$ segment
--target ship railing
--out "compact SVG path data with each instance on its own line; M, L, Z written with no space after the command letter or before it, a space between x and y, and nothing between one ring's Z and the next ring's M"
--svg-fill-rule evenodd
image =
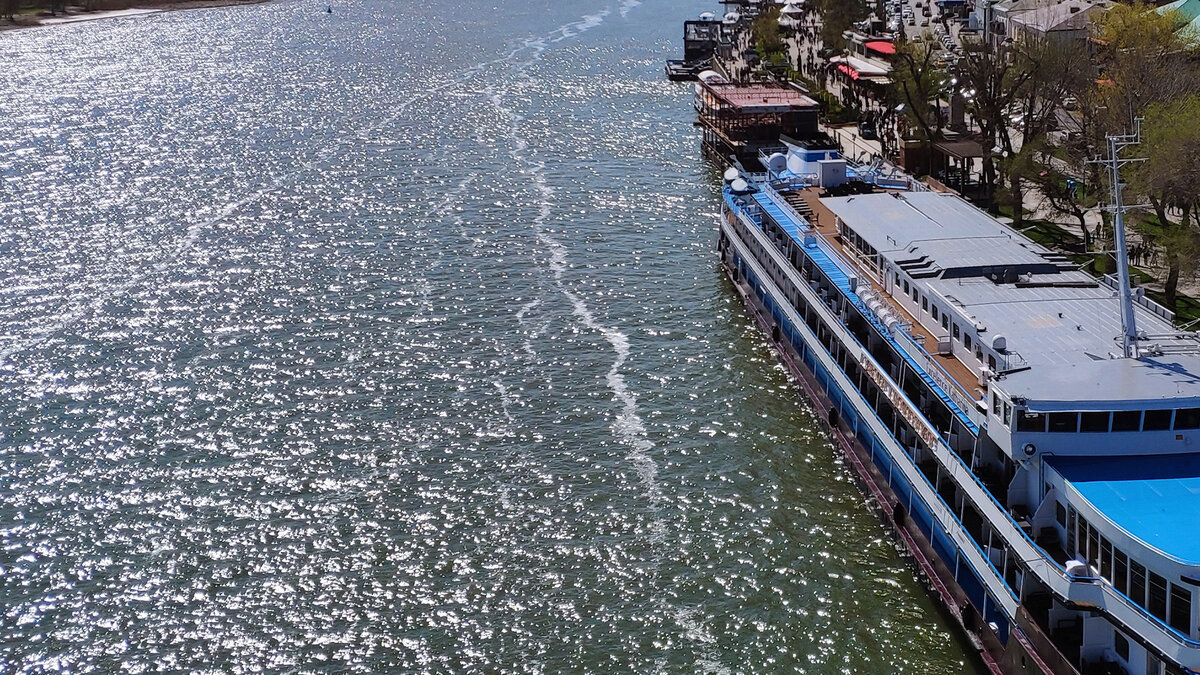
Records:
M900 332L910 341L912 348L904 350L920 363L935 382L972 422L980 426L982 421L971 416L977 413L977 403L970 394L939 364L934 360L912 332L912 322L904 322L901 331L887 331L891 333ZM886 295L872 285L871 280L880 285L880 279L871 270L871 265L866 263L855 265L843 252L832 246L826 245L819 247L845 275L856 279L855 305L870 316L875 316L857 296L859 290L867 289L882 295ZM787 215L797 218L799 222L805 222L777 192L770 190L768 194L774 203L782 209L786 208L792 212Z
M1171 310L1145 296L1143 289L1135 289L1133 295L1134 302L1163 319L1169 322L1173 322L1175 315ZM1113 290L1120 291L1120 286L1117 277L1113 274L1106 274L1100 279L1103 284Z
M812 186L816 183L816 174L796 174L786 177L772 179L768 184L777 191L786 191L802 189Z
M842 253L852 261L856 269L860 271L865 278L873 281L875 285L882 286L883 282L876 263L860 253L857 249L852 246L846 246L841 249L840 253ZM876 290L873 285L870 290ZM860 279L860 287L863 285Z
M924 336L902 333L902 338L898 341L908 354L916 360L930 377L947 395L957 407L975 423L981 426L982 419L976 419L978 411L978 403L965 388L952 377L929 353L924 347Z
M790 218L794 221L801 230L807 230L811 229L811 225L808 220L801 215L795 209L778 191L769 184L764 184L762 187L768 198Z
M762 223L763 210L757 204L749 203L742 207L742 211L756 226L761 227Z
M770 147L760 148L757 156L760 164L764 167L769 167L768 162L770 156L777 153L781 153L786 154L787 150L786 146L772 146ZM773 176L769 168L768 168L767 173L770 180L776 180L777 176Z
M866 402L861 392L826 351L813 349L813 353L840 388L857 396L862 405L858 408L870 411L870 417L866 417L874 437L887 445L896 465L908 475L908 479L939 523L954 523L957 527L940 524L973 567L980 572L985 584L999 601L1008 617L1016 616L1017 596L984 553L980 544L968 535L965 526L955 512L936 491L876 412ZM910 423L953 480L964 487L973 486L978 509L981 513L988 514L998 530L1005 524L1028 544L1026 560L1040 556L1032 541L1015 524L993 496L904 392L822 301L810 299L811 306L823 316L824 323L836 333L840 343L859 346L858 361L865 371L876 371L878 386ZM780 307L796 329L816 341L812 330L798 315L790 304L783 302ZM793 268L787 266L783 272L802 293L812 294L812 290ZM739 228L739 235L748 235L769 250L770 246L763 233L746 228L744 232ZM746 249L741 253L762 278L771 278Z
M1169 637L1171 642L1182 651L1173 653L1160 642L1150 640L1165 654L1195 671L1200 665L1200 641L1183 635L1113 586L1110 582L1097 575L1094 568L1089 568L1090 574L1078 576L1069 575L1052 557L1046 555L1046 560L1039 562L1044 567L1052 567L1067 583L1053 589L1072 601L1101 608L1123 623L1133 634L1145 636L1155 633ZM1186 566L1192 563L1159 551L1158 555ZM1070 501L1083 500L1074 487L1070 487L1071 493L1067 496Z
M999 373L1006 373L1028 369L1030 366L1026 359L1017 352L1009 350L1000 355L1000 360L998 363L1000 369Z
M871 182L880 188L890 189L911 190L910 184L913 182L910 178L899 176L894 177L890 176L875 176Z

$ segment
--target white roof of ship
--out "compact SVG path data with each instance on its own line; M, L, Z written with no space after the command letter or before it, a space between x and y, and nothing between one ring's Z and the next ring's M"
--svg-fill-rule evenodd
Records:
M1007 228L984 212L953 195L931 192L883 193L823 199L824 203L859 235L888 259L902 261L928 257L943 270L967 267L1050 264L1042 255L1050 251Z
M1130 407L1122 404L1138 401L1150 403L1141 407L1157 408L1200 407L1200 358L1191 354L1133 359L1111 359L1038 368L1006 375L997 385L1010 396L1025 398L1030 401L1030 409L1041 412L1087 410L1105 411Z
M1042 400L1076 400L1089 397L1151 398L1160 395L1200 397L1200 377L1180 376L1167 385L1158 370L1116 363L1108 357L1120 349L1121 322L1116 292L1068 263L1060 256L1020 234L955 195L923 192L892 194L885 193L821 199L824 204L883 257L914 275L914 281L935 297L939 295L963 317L982 327L981 335L986 341L1003 334L1010 352L1018 353L1031 367L1031 372L1006 375L1004 388L1019 387L1028 398ZM1172 335L1159 341L1174 348L1182 345L1195 352L1200 344L1197 333L1181 334L1169 321L1140 306L1134 305L1139 332L1152 335ZM1200 356L1177 354L1171 357L1175 371L1200 375ZM1010 282L995 282L990 275L1008 270ZM1105 385L1120 373L1121 389ZM1016 272L1026 276L1015 284Z

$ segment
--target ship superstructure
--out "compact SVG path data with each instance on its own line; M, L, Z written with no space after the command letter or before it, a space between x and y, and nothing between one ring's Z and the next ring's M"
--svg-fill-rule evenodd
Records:
M1028 239L955 195L937 193L851 165L826 150L815 158L804 147L790 146L787 156L763 157L768 174L738 178L727 186L718 247L726 270L820 404L829 406L832 425L863 461L862 477L888 501L892 518L915 537L908 545L940 580L942 595L980 642L987 662L997 672L1124 672L1132 675L1196 672L1200 660L1200 334L1175 329L1172 313L1135 291L1125 304L1136 320L1137 358L1125 357L1120 278L1092 278L1063 256Z

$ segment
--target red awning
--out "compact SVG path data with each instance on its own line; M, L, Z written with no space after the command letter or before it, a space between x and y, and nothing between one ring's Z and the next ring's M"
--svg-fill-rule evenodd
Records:
M895 47L893 43L884 41L871 41L864 44L866 48L881 54L890 55L895 54Z
M859 78L859 74L857 70L850 66L845 64L837 64L837 70L849 76L851 79L856 80Z

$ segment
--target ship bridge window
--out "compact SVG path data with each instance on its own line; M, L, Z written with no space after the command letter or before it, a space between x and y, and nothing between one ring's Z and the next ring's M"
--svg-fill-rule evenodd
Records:
M1109 429L1110 413L1106 412L1082 412L1081 419L1080 432L1107 432Z
M1147 608L1151 614L1163 621L1167 621L1167 583L1164 577L1150 571L1149 576L1148 591L1149 591Z
M971 349L972 345L972 340L970 334L964 335L963 342L964 346L969 350Z
M1176 410L1175 416L1174 427L1176 430L1200 428L1200 408L1183 408Z
M932 317L935 321L939 319L939 310L937 306L933 305L931 312Z
M1100 569L1101 577L1107 580L1111 583L1113 579L1113 566L1112 561L1113 547L1110 541L1103 537L1100 537Z
M1144 566L1134 560L1130 560L1129 596L1138 606L1146 607L1145 591L1146 587L1146 570Z
M907 294L910 292L910 288L909 283L906 278L903 282L904 293Z
M1046 415L1042 413L1035 413L1023 411L1017 415L1017 432L1044 432L1046 429Z
M953 339L958 340L960 337L960 331L959 326L956 322L952 327L952 335Z
M1099 531L1088 523L1087 528L1085 559L1089 565L1098 568L1100 549L1099 544L1100 538Z
M1157 430L1166 430L1171 428L1171 410L1147 410L1145 413L1142 427L1144 431Z
M921 296L921 304L922 310L928 312L929 308L928 296Z
M1191 632L1191 613L1192 599L1190 590L1172 583L1170 587L1170 604L1169 625L1184 634L1190 636Z
M1070 413L1060 412L1049 414L1049 432L1059 432L1074 433L1078 431L1078 413Z
M1112 431L1139 431L1141 422L1141 411L1117 411L1113 413L1112 426Z
M943 330L948 329L949 317L946 313L942 313L941 323Z
M993 414L998 417L1001 415L1002 406L1000 396L997 394L993 394Z
M1121 550L1115 550L1114 555L1114 575L1113 584L1116 589L1123 594L1127 594L1128 586L1128 558Z

